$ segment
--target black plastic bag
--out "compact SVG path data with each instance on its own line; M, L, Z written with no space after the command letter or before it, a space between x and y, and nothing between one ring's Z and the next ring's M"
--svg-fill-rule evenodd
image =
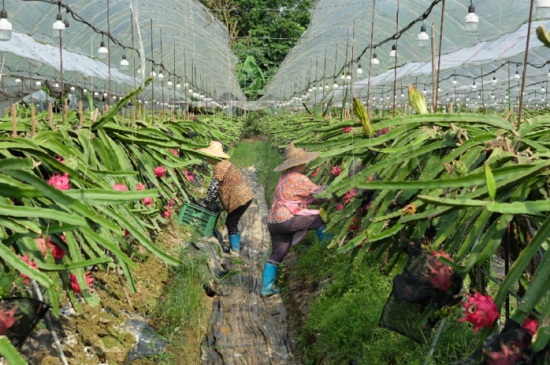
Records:
M4 335L8 337L14 346L21 346L25 340L37 324L45 315L50 308L48 304L32 298L24 297L12 297L10 298L4 298L0 299L0 335Z

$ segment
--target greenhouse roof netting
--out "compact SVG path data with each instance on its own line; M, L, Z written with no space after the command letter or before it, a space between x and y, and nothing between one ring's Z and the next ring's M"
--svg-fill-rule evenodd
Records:
M528 63L524 65L530 6L530 0L318 0L312 12L310 25L267 86L260 102L247 101L238 84L235 69L237 59L230 49L227 29L197 0L103 0L99 1L77 0L7 0L4 5L14 29L12 40L0 43L2 58L2 85L3 101L20 98L35 91L37 81L54 85L62 78L68 85L101 93L124 94L154 72L165 75L164 82L158 76L142 97L156 100L185 102L194 99L210 98L244 109L259 109L293 98L321 101L329 93L336 101L344 99L347 84L354 94L381 104L405 94L407 85L414 84L431 98L434 66L439 67L439 101L477 100L506 103L518 99L521 75L526 70L526 103L547 101L550 51L531 35ZM465 19L472 4L479 19L478 31L465 31ZM69 27L60 33L52 33L52 25L57 19L68 22ZM550 26L545 19L536 13L530 30L540 26ZM109 59L101 60L97 48L103 44L109 49ZM128 71L122 70L119 65L124 58L129 64ZM423 45L419 44L419 33L425 29ZM370 63L373 56L379 60L378 64ZM389 56L393 47L397 57ZM434 44L434 60L430 43Z
M227 29L197 0L101 0L25 1L6 0L5 5L9 20L13 25L13 35L10 41L0 43L2 55L2 91L5 98L26 95L32 90L34 80L57 82L60 78L60 37L51 29L58 16L70 26L61 33L63 51L62 60L64 81L71 85L92 90L110 91L115 94L125 93L134 85L133 68L137 68L136 82L141 82L143 74L148 77L153 72L165 75L164 84L155 79L155 98L160 98L160 92L165 90L169 98L185 99L190 91L219 100L243 100L244 96L236 80L235 72L236 58L230 49ZM98 49L102 43L108 48L110 57L106 60L99 60ZM124 56L129 63L129 71L119 71L119 66ZM132 23L132 11L136 20ZM144 93L145 98L151 93Z
M405 92L408 84L415 84L429 95L433 84L431 39L435 44L435 62L440 64L440 99L479 97L504 100L508 93L513 96L513 88L519 91L517 75L523 72L530 7L529 0L480 0L472 2L479 20L477 32L465 31L465 16L469 14L470 0L349 0L345 1L319 0L312 12L311 23L295 47L287 57L267 88L263 101L287 100L293 97L322 99L329 92L341 100L344 94L343 85L348 81L359 96L366 96L370 73L371 96L377 100L392 98L395 79L397 97ZM535 26L550 26L535 13L532 28L527 69L526 94L534 98L545 99L549 74L550 49L544 47L534 34ZM424 47L419 46L418 35L425 28L429 40ZM379 64L370 64L371 52L379 60ZM393 45L398 57L389 56ZM440 48L442 56L440 63L437 56ZM364 73L357 72L360 66ZM442 17L443 4L446 8Z

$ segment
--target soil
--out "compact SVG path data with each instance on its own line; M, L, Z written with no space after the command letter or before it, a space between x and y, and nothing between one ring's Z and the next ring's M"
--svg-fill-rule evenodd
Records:
M102 299L98 306L91 306L79 299L79 308L74 309L67 300L60 299L62 307L59 319L50 315L56 334L60 341L68 364L90 365L107 364L122 364L129 363L127 356L137 344L136 336L128 331L128 321L133 320L156 328L151 318L156 306L162 305L163 290L170 280L170 267L140 246L136 245L138 252L146 257L132 272L137 292L130 293L122 273L116 270L103 271L99 270L93 272L93 292ZM30 364L45 365L63 364L56 349L51 332L41 323L42 328L34 332L25 342L20 351ZM206 334L206 328L200 329L186 329L177 334L178 342L186 347L173 347L169 343L164 351L172 353L180 364L200 364L200 344ZM174 220L155 238L154 243L174 255L177 247L188 234ZM156 364L158 360L139 358L130 362L137 365ZM212 299L205 294L203 303L211 309ZM205 317L203 323L208 322Z

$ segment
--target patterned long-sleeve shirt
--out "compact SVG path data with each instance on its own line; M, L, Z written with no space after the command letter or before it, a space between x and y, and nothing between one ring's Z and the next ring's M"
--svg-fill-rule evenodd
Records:
M215 165L212 180L208 188L204 203L209 204L219 197L221 203L225 210L230 213L237 208L245 204L252 199L254 195L251 189L244 180L238 168L237 168L227 160L223 160Z
M290 171L282 174L279 180L277 190L281 194L275 194L274 201L269 213L268 222L271 223L279 223L287 220L293 217L294 215L285 204L284 201L298 201L301 209L307 209L308 206L314 199L313 195L323 191L324 187L315 184L306 176L297 172Z

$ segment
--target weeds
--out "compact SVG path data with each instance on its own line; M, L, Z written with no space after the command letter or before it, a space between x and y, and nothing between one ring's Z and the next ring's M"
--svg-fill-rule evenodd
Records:
M294 248L300 251L296 271L292 274L303 279L329 283L311 305L309 313L298 338L303 350L304 365L322 364L345 364L350 363L375 365L400 364L425 365L448 364L458 359L474 347L476 338L465 324L447 320L444 331L433 354L429 354L430 345L420 345L404 336L380 327L378 324L383 308L392 288L392 282L390 278L382 274L379 265L367 258L361 265L353 265L351 257L344 255L339 255L317 243L311 234L302 244Z
M204 292L204 285L210 280L206 262L206 257L193 252L188 248L182 247L180 254L182 265L172 268L172 281L166 286L164 297L154 311L153 316L158 327L163 335L170 337L170 335L176 332L175 329L188 327L193 328L201 328L204 324L204 319L207 309L203 304Z

